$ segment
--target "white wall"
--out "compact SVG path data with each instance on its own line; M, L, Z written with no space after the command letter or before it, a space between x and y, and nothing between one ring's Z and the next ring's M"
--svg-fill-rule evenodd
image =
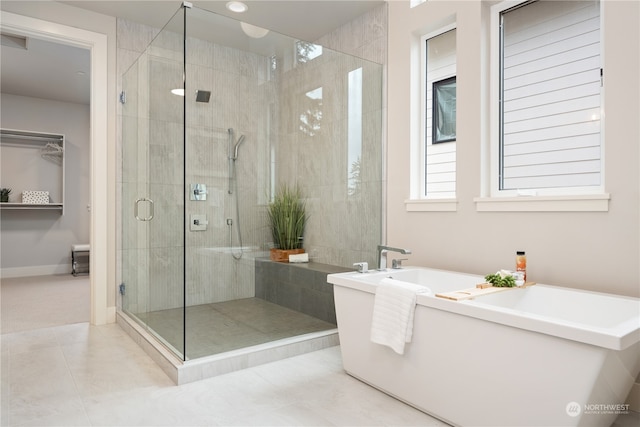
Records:
M15 210L3 210L0 224L2 233L1 246L1 265L3 276L36 274L40 272L59 273L70 273L71 267L70 246L75 243L89 243L90 212L86 209L90 202L90 182L89 105L78 104L5 94L1 94L0 121L4 128L59 134L65 134L65 205L64 216L57 210L39 210L35 211ZM7 177L3 175L3 180L13 178L13 182L2 182L4 186L10 187L18 185L19 177ZM19 200L20 195L11 193L12 200Z
M478 212L473 198L481 196L481 171L482 145L488 143L488 27L490 2L476 1L427 2L411 9L408 1L390 1L389 6L388 126L387 243L413 250L408 263L486 275L502 268L514 268L516 250L526 250L528 258L528 276L532 281L640 297L639 160L639 74L640 35L637 24L640 17L640 2L604 1L603 27L605 91L603 104L605 113L605 191L611 195L608 212ZM412 103L411 68L417 40L422 33L435 30L453 21L457 22L458 98L457 208L455 212L407 212L404 200L409 199L410 157Z

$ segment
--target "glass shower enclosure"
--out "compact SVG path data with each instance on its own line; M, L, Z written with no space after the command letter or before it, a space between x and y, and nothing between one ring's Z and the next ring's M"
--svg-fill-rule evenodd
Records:
M265 208L282 182L302 188L310 215L303 242L312 261L347 267L358 261L375 261L375 249L382 236L382 65L259 28L197 8L181 7L122 77L121 255L120 259L122 310L182 360L189 360L292 336L336 327L328 322L255 298L256 260L268 258L273 242Z

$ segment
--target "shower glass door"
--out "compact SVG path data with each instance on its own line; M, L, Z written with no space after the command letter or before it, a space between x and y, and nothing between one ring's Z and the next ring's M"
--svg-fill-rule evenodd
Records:
M280 183L300 184L311 216L304 233L304 245L313 262L349 267L357 260L375 259L375 249L381 238L382 188L382 67L378 64L259 28L248 27L239 21L197 8L181 7L122 77L126 101L122 106L122 284L122 310L184 361L335 329L330 310L319 303L333 298L322 286L308 290L278 279L278 292L264 284L273 277L263 271L274 243L265 211ZM298 280L295 268L287 273Z
M122 179L122 283L120 290L122 297L122 309L157 338L180 358L185 358L184 319L184 238L185 218L184 147L184 9L181 8L123 76L122 117L123 138Z

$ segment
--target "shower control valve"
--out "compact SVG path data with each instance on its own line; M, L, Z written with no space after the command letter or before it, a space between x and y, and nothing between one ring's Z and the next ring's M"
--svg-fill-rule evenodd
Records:
M207 196L208 192L207 189L206 184L191 184L190 189L190 200L199 201L203 201L207 200Z
M190 219L190 225L189 227L190 231L205 231L207 228L208 223L207 218L205 214L191 214Z

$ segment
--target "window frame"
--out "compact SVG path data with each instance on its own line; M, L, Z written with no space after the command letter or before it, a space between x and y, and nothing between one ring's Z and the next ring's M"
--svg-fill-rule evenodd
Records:
M426 198L426 134L427 86L426 41L441 34L454 30L458 27L455 16L451 16L448 20L435 30L424 33L415 33L412 40L411 67L411 135L410 164L410 179L409 198L404 201L406 212L457 212L457 195L453 198Z
M489 72L489 139L484 148L483 175L481 182L481 196L475 199L477 211L608 211L609 194L605 193L605 115L601 114L600 148L601 150L600 185L587 187L564 187L529 190L500 190L501 142L500 90L502 82L501 62L501 42L500 25L501 13L509 9L520 6L525 7L531 0L507 0L490 7L489 51L490 55ZM604 50L603 0L600 0L600 29L601 33L600 54L604 68ZM604 105L606 82L603 78L600 104L602 109Z
M417 180L419 183L412 192L413 196L412 199L427 202L441 199L428 198L426 190L427 176L426 164L427 160L426 133L427 121L427 41L438 36L457 29L457 23L453 22L438 29L422 35L419 40L420 44L420 118L419 159L420 164ZM442 199L453 202L446 210L456 210L456 198ZM412 210L419 210L414 202ZM438 204L437 210L442 210L442 205ZM410 205L407 205L408 210Z

